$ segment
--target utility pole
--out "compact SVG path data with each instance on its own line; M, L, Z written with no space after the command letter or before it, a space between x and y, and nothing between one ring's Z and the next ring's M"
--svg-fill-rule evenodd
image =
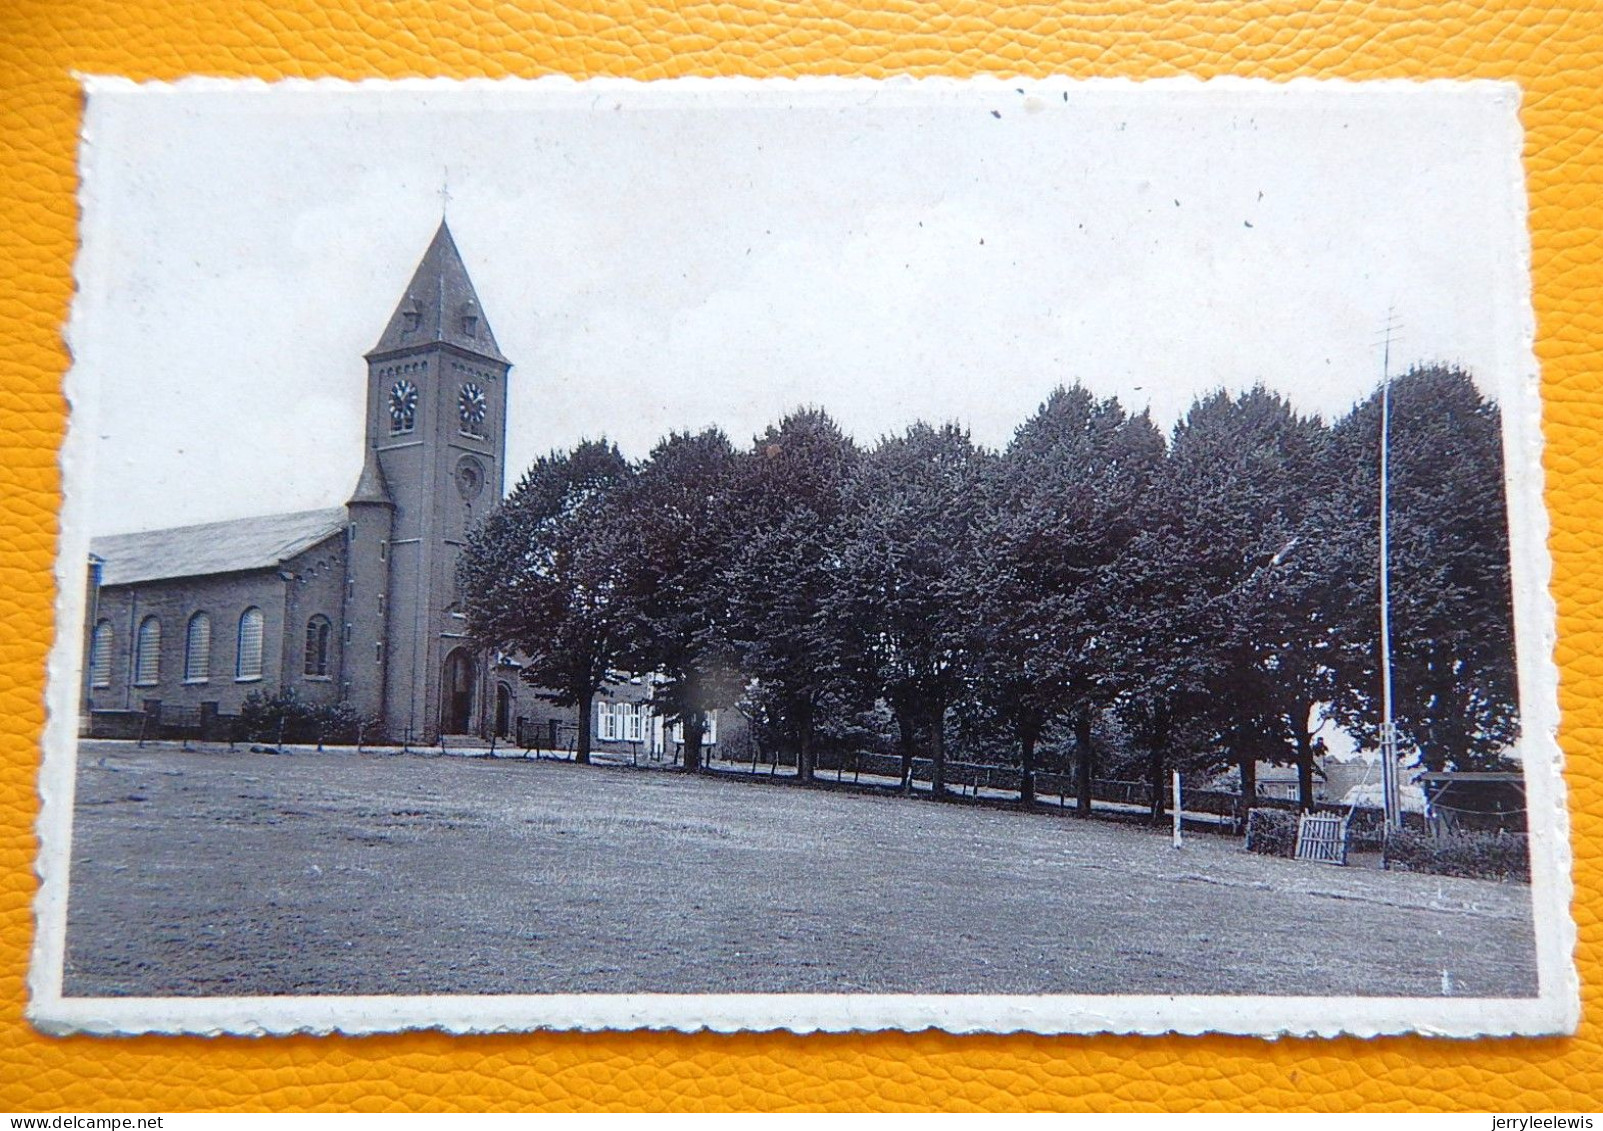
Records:
M1396 327L1389 309L1383 351L1383 376L1380 441L1379 502L1379 574L1382 717L1380 733L1380 749L1385 827L1389 831L1401 829L1400 768L1398 764L1396 729L1393 714L1389 601L1389 441L1390 393L1389 349Z

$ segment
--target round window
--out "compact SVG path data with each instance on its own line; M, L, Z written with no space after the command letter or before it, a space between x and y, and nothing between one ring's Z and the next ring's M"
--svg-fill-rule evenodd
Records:
M459 492L465 500L472 502L482 493L485 483L485 473L483 467L478 460L471 456L465 456L457 463L456 474L456 481Z

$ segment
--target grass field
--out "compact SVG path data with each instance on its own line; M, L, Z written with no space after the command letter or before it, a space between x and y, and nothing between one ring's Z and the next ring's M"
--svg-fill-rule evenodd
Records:
M615 992L1089 993L1522 996L1537 992L1530 896L1525 886L1337 868L1246 855L1234 839L1198 835L1176 852L1165 835L1115 823L624 768L347 752L266 754L88 742L80 749L64 989L67 996Z

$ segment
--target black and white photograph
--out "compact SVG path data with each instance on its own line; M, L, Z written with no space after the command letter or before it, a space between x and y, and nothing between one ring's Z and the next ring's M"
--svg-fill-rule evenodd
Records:
M927 81L134 82L87 79L67 441L30 1016L48 1031L238 1033L640 1028L1492 1036L1570 1032L1578 1015L1556 692L1518 89L1498 83Z

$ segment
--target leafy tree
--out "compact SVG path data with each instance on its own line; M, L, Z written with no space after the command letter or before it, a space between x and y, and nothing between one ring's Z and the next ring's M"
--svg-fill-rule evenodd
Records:
M982 488L990 460L956 424L938 428L919 422L900 436L887 437L860 460L847 488L848 530L842 555L841 586L834 594L834 619L848 621L861 636L862 677L884 698L896 720L904 790L909 789L918 732L929 737L933 792L945 793L946 715L964 689L968 649L973 640L974 524L982 509Z
M1199 398L1166 443L1151 421L1078 388L1055 389L999 456L976 449L961 427L917 424L863 454L822 410L794 411L737 454L720 431L669 435L634 472L610 444L591 441L536 462L508 500L473 534L459 576L472 630L482 643L528 657L525 677L555 703L579 708L581 760L589 757L592 698L622 668L663 673L654 697L661 713L684 724L687 768L699 767L706 712L740 702L761 739L794 753L800 780L811 780L820 747L849 748L878 734L864 713L881 700L893 718L907 786L914 754L927 742L937 793L945 789L948 732L989 750L1003 733L1017 753L1024 801L1034 800L1037 750L1046 734L1071 734L1079 812L1088 812L1096 732L1106 722L1139 751L1159 812L1168 770L1238 765L1250 799L1257 761L1296 764L1302 801L1311 805L1319 714L1327 710L1372 741L1378 713L1376 551L1378 397L1329 429L1262 388ZM1394 381L1392 433L1392 615L1398 724L1432 767L1488 767L1518 732L1507 534L1498 413L1458 371L1433 366Z
M1170 457L1158 471L1135 516L1139 531L1126 549L1108 623L1124 682L1116 707L1133 739L1146 753L1145 775L1151 793L1153 820L1161 820L1168 773L1186 759L1179 753L1211 744L1198 741L1196 721L1212 699L1209 692L1220 667L1209 645L1204 586L1205 573L1189 542L1187 529L1193 517L1181 466Z
M1020 751L1022 800L1034 802L1035 749L1046 726L1067 714L1075 732L1078 811L1089 814L1094 716L1116 692L1119 671L1106 627L1109 600L1119 589L1125 548L1136 535L1139 504L1163 458L1163 438L1145 413L1130 418L1114 398L1099 402L1079 386L1056 389L1030 420L1021 425L991 475L984 516L975 526L981 552L975 587L981 696L1013 732Z
M1345 604L1345 586L1353 575L1359 538L1344 517L1344 496L1333 478L1331 434L1321 426L1310 431L1310 459L1317 462L1303 487L1302 511L1295 518L1293 541L1271 561L1271 568L1258 572L1244 595L1263 599L1272 615L1260 619L1258 644L1271 712L1277 733L1289 734L1290 760L1298 770L1298 800L1305 811L1313 809L1315 764L1326 748L1318 734L1324 713L1335 696L1343 625L1350 607Z
M855 690L852 675L862 669L851 625L835 614L845 548L846 487L860 455L854 444L825 413L816 409L799 409L769 428L739 460L729 497L728 518L738 537L718 578L728 596L725 612L728 638L743 675L758 682L765 715L796 754L799 781L813 780L816 731L824 705Z
M1346 577L1353 539L1339 521L1339 497L1331 476L1330 435L1320 420L1298 417L1276 396L1267 403L1250 394L1240 402L1264 460L1250 462L1242 480L1258 479L1253 489L1241 496L1240 527L1243 551L1254 567L1224 606L1232 609L1235 631L1226 637L1232 666L1229 675L1243 693L1238 697L1235 724L1246 732L1236 743L1242 754L1257 752L1259 760L1296 765L1301 805L1312 809L1315 759L1324 746L1316 736L1316 715L1334 694L1334 654L1339 643L1340 583ZM1254 767L1242 759L1245 783Z
M459 565L458 580L471 633L484 646L518 653L526 660L521 676L555 705L578 708L577 761L590 761L593 701L603 684L617 676L631 615L623 566L625 547L631 535L628 514L617 509L616 500L632 472L614 445L605 441L584 441L568 453L555 452L536 461L503 504L472 533Z
M1133 540L1113 623L1127 684L1120 711L1149 754L1148 769L1156 816L1168 766L1208 769L1215 759L1227 757L1239 767L1250 806L1258 760L1297 763L1303 801L1312 804L1313 760L1319 749L1309 721L1318 703L1330 697L1342 542L1328 488L1329 436L1319 420L1300 417L1280 398L1259 386L1235 398L1221 391L1198 400L1175 430L1167 464L1142 506L1141 534ZM1184 755L1174 744L1184 734Z
M661 715L681 724L684 736L684 768L699 771L709 711L732 705L742 689L727 637L726 594L719 577L731 531L726 519L737 456L725 435L715 428L698 434L674 433L661 442L619 493L614 509L630 523L633 533L623 550L631 621L627 655L634 670L658 672L663 678L653 691L653 701Z
M1467 373L1447 366L1418 367L1392 382L1390 436L1390 604L1395 718L1401 739L1419 748L1425 768L1471 770L1501 767L1500 753L1519 736L1519 722L1508 532L1499 409L1480 395ZM1378 564L1380 396L1377 392L1336 425L1339 460L1348 480L1351 522L1360 531L1345 607L1342 693L1337 703L1344 722L1369 742L1377 742L1380 711Z

